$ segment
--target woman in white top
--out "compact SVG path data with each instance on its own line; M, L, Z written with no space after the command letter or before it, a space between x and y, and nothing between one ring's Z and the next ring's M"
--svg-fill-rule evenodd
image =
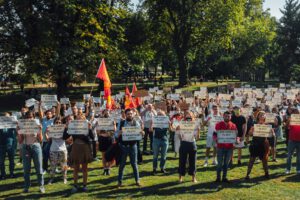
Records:
M55 176L55 171L58 164L60 165L62 170L64 183L65 185L67 182L67 150L65 142L62 137L63 137L63 130L60 138L52 138L51 134L50 136L49 133L49 127L46 131L46 137L48 141L52 141L50 149L50 166L51 170L50 173L50 177L49 184L52 184L53 180ZM59 115L54 121L54 125L58 125L62 124L62 119Z
M184 116L184 118L181 123L177 128L180 132L180 137L181 143L179 151L179 183L183 182L183 177L184 175L185 177L187 158L189 163L189 167L188 174L192 176L192 180L195 184L197 182L196 177L196 166L197 152L196 139L199 139L200 135L200 126L195 119L193 112L187 111Z

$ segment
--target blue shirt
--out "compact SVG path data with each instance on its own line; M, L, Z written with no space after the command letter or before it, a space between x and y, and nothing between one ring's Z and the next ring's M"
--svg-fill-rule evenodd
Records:
M46 117L44 117L41 122L42 126L43 141L43 142L47 142L47 140L45 134L46 130L48 127L53 125L54 123L54 118L48 120Z

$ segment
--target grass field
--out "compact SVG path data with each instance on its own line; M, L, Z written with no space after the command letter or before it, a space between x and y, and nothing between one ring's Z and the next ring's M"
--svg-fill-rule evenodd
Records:
M300 195L300 176L295 174L295 170L293 167L291 175L284 175L285 170L286 152L284 142L280 142L278 150L278 162L269 162L270 176L270 180L265 180L261 163L255 164L249 181L244 180L247 168L248 158L248 149L245 149L242 162L242 166L236 166L236 158L233 167L228 173L228 178L233 182L230 184L218 184L214 183L216 177L215 166L203 167L204 159L205 136L202 136L198 144L197 178L199 183L193 184L189 175L185 177L184 183L179 184L177 171L178 163L178 158L175 158L173 152L169 152L166 165L168 175L152 175L152 156L144 156L144 163L139 165L142 187L138 189L134 184L134 180L131 165L127 164L125 169L124 184L123 188L117 190L117 176L118 168L113 168L110 176L103 176L100 161L89 164L88 192L84 193L79 191L78 193L71 195L70 192L72 184L72 172L68 171L68 184L64 186L61 176L57 174L54 185L47 185L49 178L48 173L45 177L45 182L46 194L40 194L38 188L36 180L35 170L32 168L32 186L29 193L22 193L23 187L23 172L21 164L15 168L17 178L13 179L8 179L0 181L0 199L48 199L52 198L59 199L63 198L72 199L173 199L187 199L191 200L198 199L270 199L299 199Z

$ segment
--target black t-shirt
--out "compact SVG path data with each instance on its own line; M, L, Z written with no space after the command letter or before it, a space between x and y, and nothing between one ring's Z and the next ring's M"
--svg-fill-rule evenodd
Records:
M243 135L243 124L247 123L246 122L246 118L245 117L241 115L237 117L238 116L233 115L231 120L236 126L238 130L238 137L242 137Z

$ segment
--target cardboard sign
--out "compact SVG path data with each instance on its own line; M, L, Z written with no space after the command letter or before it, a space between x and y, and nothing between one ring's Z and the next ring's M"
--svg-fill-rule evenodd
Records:
M185 101L186 103L191 105L194 101L194 98L186 98Z
M141 128L139 127L133 126L129 126L127 127L123 127L122 130L122 140L125 141L138 141L142 139Z
M18 125L20 129L19 132L19 134L32 134L34 135L38 133L40 129L39 124L40 126L39 120L37 119L21 119L18 121Z
M272 127L272 125L258 124L254 124L254 129L253 136L256 137L271 137L272 135L272 131L271 133Z
M172 100L176 100L174 101L180 100L180 95L178 94L170 94L170 99Z
M31 98L25 101L25 106L29 108L30 107L35 105L36 101L34 98Z
M242 106L242 102L239 100L233 100L231 103L233 107L238 106L236 107L241 107Z
M192 92L188 91L183 91L182 93L184 97L189 98L194 97Z
M161 129L165 128L169 128L169 117L167 116L154 116L153 119L153 127L156 128L161 128Z
M266 116L265 123L274 123L275 119L275 114L273 113L266 113L265 116Z
M163 95L163 90L159 90L155 93L158 95Z
M88 121L84 120L74 120L70 121L70 122L68 126L68 134L73 135L88 135L89 130L88 127Z
M182 89L175 89L175 94L181 94L182 93Z
M228 111L228 108L226 107L220 107L219 110L219 112L223 114L224 112Z
M180 121L179 123L180 129L180 133L182 140L189 141L193 141L195 136L194 137L194 133L196 126L196 125L195 121Z
M60 104L66 104L66 105L70 104L70 102L69 98L61 98L60 100Z
M0 116L0 129L3 129L16 128L17 124L17 118L13 116L9 117L4 116Z
M58 124L60 125L56 125L50 126L48 128L48 135L50 138L54 138L58 139L63 137L63 134L65 129L65 125L63 124Z
M219 144L229 143L233 144L236 143L237 131L235 130L220 130L218 131L217 132L217 139Z
M219 94L219 98L224 100L228 100L229 101L231 99L231 95L229 94Z
M300 125L300 114L292 114L291 116L290 125Z
M52 106L57 106L57 95L47 95L43 94L42 96L41 94L41 99L42 105L44 108L48 108L49 110L50 106L52 109Z
M93 97L93 102L98 104L101 103L101 98L99 97Z
M85 108L85 103L83 102L76 102L76 104L75 104L77 108L80 108L84 110Z
M161 101L162 100L162 96L155 95L154 97L154 101Z
M114 119L110 118L98 118L97 121L97 125L96 130L98 130L113 131L114 129Z
M83 94L83 100L90 100L88 99L92 96L89 94Z
M224 107L228 107L229 105L229 101L223 100L221 100L220 103L221 106Z
M133 94L134 97L144 97L149 96L149 94L150 90L149 92L146 90L137 90L139 91L135 91Z

